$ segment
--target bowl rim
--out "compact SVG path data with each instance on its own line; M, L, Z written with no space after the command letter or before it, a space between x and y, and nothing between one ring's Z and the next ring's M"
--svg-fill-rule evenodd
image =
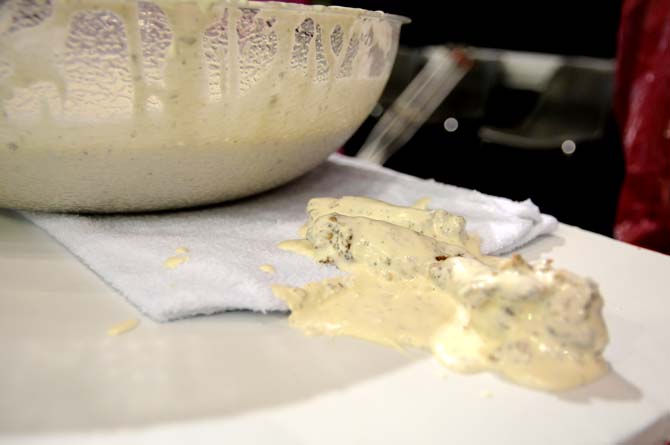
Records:
M374 11L359 8L339 6L312 5L274 1L221 0L222 3L241 8L264 9L273 10L277 9L301 11L302 12L309 12L313 14L328 14L355 15L359 17L365 17L381 19L396 22L402 25L411 23L411 19L404 16L388 13L380 10Z

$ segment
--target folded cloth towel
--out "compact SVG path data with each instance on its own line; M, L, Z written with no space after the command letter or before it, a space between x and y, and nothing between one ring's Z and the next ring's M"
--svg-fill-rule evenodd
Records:
M23 215L49 233L141 311L158 322L230 310L285 311L287 306L271 294L271 283L301 284L335 274L332 267L316 265L312 260L277 249L278 242L297 237L297 231L306 219L305 208L309 199L315 197L338 197L346 195L364 195L400 205L409 205L423 197L432 197L430 207L443 209L466 217L468 230L480 235L484 253L501 253L508 252L556 228L556 219L541 213L530 201L516 202L430 181L422 180L354 159L333 155L329 160L302 178L274 191L252 198L200 209L153 214L131 215L85 216L24 212ZM263 264L275 265L276 273L272 274L258 269Z

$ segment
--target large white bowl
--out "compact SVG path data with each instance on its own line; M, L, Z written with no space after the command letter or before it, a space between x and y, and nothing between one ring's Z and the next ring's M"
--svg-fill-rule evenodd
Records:
M280 185L310 170L346 141L371 111L385 86L396 55L400 28L406 19L393 15L346 8L293 5L271 2L234 2L223 0L142 0L7 0L0 4L0 206L53 211L109 212L155 210L207 204L247 196Z

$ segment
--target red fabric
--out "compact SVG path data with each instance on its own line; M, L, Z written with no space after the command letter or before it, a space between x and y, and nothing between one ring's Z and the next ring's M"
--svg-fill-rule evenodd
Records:
M615 235L618 239L651 249L670 254L670 0L624 0L619 35L617 66L617 81L615 93L615 111L621 127L626 161L626 173L619 204L615 229Z

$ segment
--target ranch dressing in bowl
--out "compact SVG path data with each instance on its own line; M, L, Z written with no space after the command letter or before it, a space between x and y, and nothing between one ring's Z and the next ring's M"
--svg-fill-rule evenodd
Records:
M271 188L303 174L344 143L369 114L386 84L395 57L402 18L363 10L254 2L157 0L148 2L100 0L55 0L26 15L18 0L9 0L0 7L0 206L69 211L136 211L191 206L241 197Z

